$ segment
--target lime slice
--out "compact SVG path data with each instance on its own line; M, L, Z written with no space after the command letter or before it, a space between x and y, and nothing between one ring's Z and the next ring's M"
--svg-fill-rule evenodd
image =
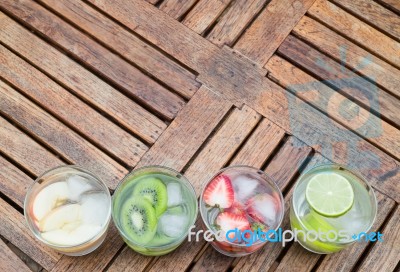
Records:
M307 185L306 192L306 198L309 205L317 212L322 215L330 217L337 217L347 212L352 207L354 200L354 194L353 189L349 181L344 177L336 173L319 173L312 177Z

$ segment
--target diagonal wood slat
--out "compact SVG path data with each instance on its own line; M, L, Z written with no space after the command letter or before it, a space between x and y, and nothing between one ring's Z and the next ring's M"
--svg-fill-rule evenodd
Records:
M4 271L15 272L27 272L31 271L22 261L22 260L18 258L18 256L14 254L8 246L0 239L0 270Z

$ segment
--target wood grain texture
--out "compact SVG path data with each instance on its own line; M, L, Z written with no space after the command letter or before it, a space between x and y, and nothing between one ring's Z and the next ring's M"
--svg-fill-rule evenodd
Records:
M285 134L285 131L264 117L262 120L246 142L246 143L239 151L231 162L232 165L252 165L255 167L261 167L264 163L271 155L283 138Z
M213 90L219 93L239 106L245 103L258 112L297 137L307 145L325 147L321 152L328 157L332 157L331 143L343 143L342 147L336 150L335 160L339 163L346 164L351 162L352 167L355 167L383 192L397 200L400 196L393 193L400 191L400 184L396 180L400 174L398 163L389 156L372 145L364 142L361 138L330 119L317 110L305 103L297 101L295 97L265 77L260 77L265 72L240 55L224 47L219 49L175 20L144 1L134 0L122 4L120 0L89 0L89 1L144 37L195 70L199 73L198 80ZM161 32L159 25L163 25ZM170 41L168 43L162 42L166 40Z
M400 91L398 87L400 84L400 71L389 64L353 43L330 29L307 16L304 16L293 30L294 34L304 40L316 47L320 51L328 55L332 58L342 63L366 77L398 97L400 97Z
M290 89L298 96L316 107L323 112L329 115L329 117L337 121L370 141L400 159L400 131L391 125L372 114L367 110L360 107L350 100L321 82L311 76L287 61L277 56L273 56L266 65L267 68L270 72L269 77L272 78L285 88ZM356 118L346 118L346 116L351 116L351 109L358 109L358 114ZM340 105L346 104L348 112L346 112L346 109L340 110Z
M361 18L368 23L372 25L380 30L389 34L398 39L400 39L400 17L390 10L386 9L377 3L373 1L369 0L355 0L351 1L341 0L333 0L333 4L334 3L338 5Z
M376 0L376 2L377 2L389 9L400 14L400 2L397 0Z
M17 88L32 100L63 121L92 140L98 145L126 163L127 165L134 166L138 162L140 158L147 150L147 146L94 110L89 106L64 89L49 78L15 55L4 47L0 45L0 76L5 80Z
M159 139L145 155L139 163L139 167L148 164L161 164L176 169L183 168L185 163L189 161L207 138L229 110L232 104L216 94L212 92L205 87L201 87L194 97L189 101L187 105L178 115L162 135Z
M41 2L60 14L101 42L114 50L120 55L139 66L146 71L172 88L178 93L186 98L190 98L195 92L199 88L200 84L195 80L195 75L182 67L151 46L144 42L134 35L85 3L78 1L73 1L41 0Z
M108 114L130 130L144 139L149 142L154 142L158 137L166 126L163 122L147 111L142 107L128 98L70 59L17 24L3 13L0 13L0 38L3 43L17 52L32 63L38 66L54 79L70 89L85 100L90 102Z
M194 0L164 0L161 4L159 8L173 18L178 20L179 19L198 1Z
M400 44L394 40L356 18L332 3L325 0L317 0L312 7L308 10L308 14L314 17L328 25L343 35L355 41L372 52L383 58L388 62L400 67L400 56L398 53L400 49Z
M4 157L0 156L0 191L21 207L23 207L25 197L28 187L33 184L33 180L19 169L4 158Z
M294 36L288 36L279 48L278 52L286 57L328 84L340 90L339 92L350 97L365 108L369 110L379 117L385 117L398 126L400 125L400 117L397 111L400 100L392 96L378 87L373 83L359 76L350 70L346 68L322 54Z
M25 221L24 217L17 211L2 199L0 199L0 234L18 248L28 255L34 260L45 268L45 269L50 270L61 257L62 255L49 248L38 242L32 233L28 228Z
M331 255L325 255L322 261L318 267L316 271L342 271L342 272L350 270L356 266L357 262L360 258L367 259L369 255L365 251L367 247L371 243L356 243L345 250ZM393 200L380 193L375 190L378 206L377 217L372 227L371 226L371 231L378 231L381 227L385 220L393 209L396 204ZM384 231L384 237L387 232ZM388 270L381 270L384 271L390 271ZM375 270L371 268L372 271Z
M201 35L202 34L209 29L209 27L213 24L226 8L232 0L199 0L192 10L186 15L182 22L183 24L191 29L197 33Z
M276 0L272 0L252 24L245 32L235 45L234 48L254 61L262 65L263 66L273 54L307 10L312 5L315 0L292 0L286 1Z
M0 239L0 270L2 271L15 272L29 272L31 271L14 252L12 252L10 248Z
M70 162L81 166L95 173L111 188L115 188L119 181L127 174L127 170L77 134L72 131L49 114L25 98L10 87L2 82L0 82L0 111L7 116L34 135L48 146L66 158Z
M178 111L184 106L184 100L166 89L142 73L136 68L129 64L118 56L97 43L36 3L30 0L20 0L16 2L12 0L5 0L0 3L0 7L6 10L43 35L57 44L84 63L102 76L115 83L127 93L163 116L168 119L173 119Z
M259 12L263 7L267 0L236 0L230 5L225 13L221 16L216 24L211 31L207 36L210 41L220 47L224 45L232 46L233 44L251 21Z
M383 242L377 242L372 248L359 268L361 272L369 269L377 271L377 270L384 271L395 271L396 267L400 261L400 230L399 226L400 218L400 210L399 206L397 206L390 220L384 228L382 232L384 234L383 238Z
M40 145L20 130L1 117L0 118L1 135L0 142L0 151L5 154L32 174L38 176L47 170L65 164L63 161Z

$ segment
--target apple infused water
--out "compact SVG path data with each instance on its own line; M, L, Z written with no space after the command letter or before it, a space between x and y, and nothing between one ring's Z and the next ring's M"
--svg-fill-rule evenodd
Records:
M71 255L82 255L91 252L101 243L110 220L111 208L111 198L107 187L98 179L91 174L84 170L76 167L69 166L57 168L45 174L35 183L27 197L25 214L29 224L38 238L52 247L64 253Z
M196 198L192 187L182 175L170 169L159 167L146 167L135 171L124 180L118 188L113 197L113 218L121 234L126 242L131 248L140 253L146 255L160 255L165 254L175 249L183 240L186 236L190 227L194 222L197 212Z

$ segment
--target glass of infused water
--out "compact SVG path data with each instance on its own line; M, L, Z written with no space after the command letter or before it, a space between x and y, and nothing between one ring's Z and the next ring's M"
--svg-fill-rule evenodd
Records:
M121 181L114 194L112 200L112 214L114 222L124 240L133 250L144 255L155 256L167 254L177 248L187 236L190 228L195 222L197 215L197 200L195 192L188 180L178 172L172 169L161 166L147 166L133 171Z
M355 240L362 239L363 233L367 233L370 229L375 219L377 211L377 202L372 188L361 175L342 166L334 164L328 164L315 167L303 174L299 179L294 189L291 205L290 218L291 226L297 237L297 241L305 248L315 253L326 254L337 252L352 244Z
M24 204L24 214L29 227L37 239L48 246L64 254L74 256L79 256L87 254L95 250L104 241L111 217L111 198L110 193L106 185L97 177L85 169L75 166L62 166L49 170L35 180L34 184L30 187L27 193Z
M205 228L213 234L215 239L210 242L213 247L222 254L233 257L238 257L250 254L261 248L276 231L280 226L283 219L284 211L284 202L282 194L275 182L261 170L247 166L232 166L221 170L208 182L204 186L201 194L199 206L201 215Z

